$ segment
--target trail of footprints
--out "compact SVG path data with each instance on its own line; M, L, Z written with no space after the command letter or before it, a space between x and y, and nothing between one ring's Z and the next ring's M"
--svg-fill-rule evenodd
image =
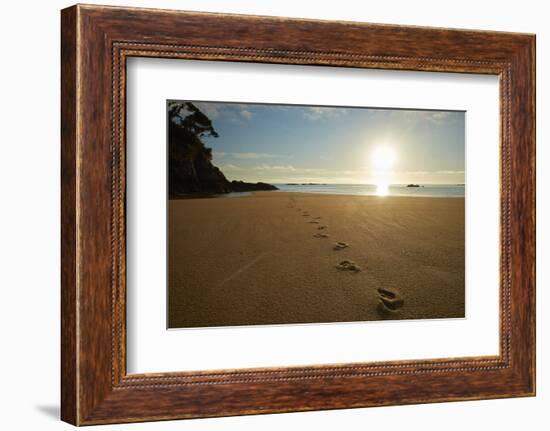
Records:
M378 308L378 312L384 316L390 314L394 313L404 306L404 300L401 294L396 290L388 288L377 288L377 292L379 301ZM313 234L313 237L321 239L329 238L328 230L328 225L322 224L322 217L318 216L312 217L308 211L296 206L295 198L291 196L288 208L294 209L304 217L309 217L308 224L316 225L317 232ZM341 260L336 266L337 270L344 272L358 273L363 270L357 263L351 260ZM344 250L350 247L350 243L339 241L333 245L332 249L337 252Z

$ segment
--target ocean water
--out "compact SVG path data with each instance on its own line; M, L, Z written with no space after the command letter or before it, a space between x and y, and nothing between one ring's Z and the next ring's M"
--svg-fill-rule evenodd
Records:
M384 187L370 184L303 184L293 185L287 184L275 184L279 189L279 191L288 192L318 193L325 194L365 195L366 196L396 196L431 197L465 197L465 185L422 185L419 187L409 187L405 184L395 184Z

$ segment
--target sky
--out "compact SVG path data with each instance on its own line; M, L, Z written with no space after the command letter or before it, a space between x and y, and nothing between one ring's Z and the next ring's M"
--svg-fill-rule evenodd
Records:
M219 138L202 138L205 144L213 149L213 163L220 168L229 180L260 181L272 183L389 184L463 184L465 165L465 113L456 111L440 111L329 107L291 105L194 102L197 107L210 118Z

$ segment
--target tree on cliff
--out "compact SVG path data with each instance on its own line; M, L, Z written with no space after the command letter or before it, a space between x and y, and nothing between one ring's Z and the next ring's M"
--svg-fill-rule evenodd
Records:
M172 125L185 130L197 136L202 137L207 136L220 137L213 127L211 120L192 103L190 102L169 102L169 118Z
M209 193L226 193L230 191L229 183L221 171L211 163L212 157L212 149L205 146L201 138L219 136L215 130L210 119L195 105L190 102L168 102L168 142L169 164L169 195L174 196L183 194L200 192Z
M168 179L169 197L175 197L188 194L197 193L220 194L235 191L276 190L276 187L265 183L248 183L241 181L235 181L229 182L220 169L212 164L212 149L205 146L201 139L205 137L218 138L218 134L214 128L210 119L194 104L190 102L168 102Z

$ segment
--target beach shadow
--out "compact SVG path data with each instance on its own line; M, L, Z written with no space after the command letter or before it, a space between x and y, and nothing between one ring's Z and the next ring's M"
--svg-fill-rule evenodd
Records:
M52 419L59 420L60 418L60 407L57 405L37 405L36 404L35 409L40 412L44 415L47 416Z

